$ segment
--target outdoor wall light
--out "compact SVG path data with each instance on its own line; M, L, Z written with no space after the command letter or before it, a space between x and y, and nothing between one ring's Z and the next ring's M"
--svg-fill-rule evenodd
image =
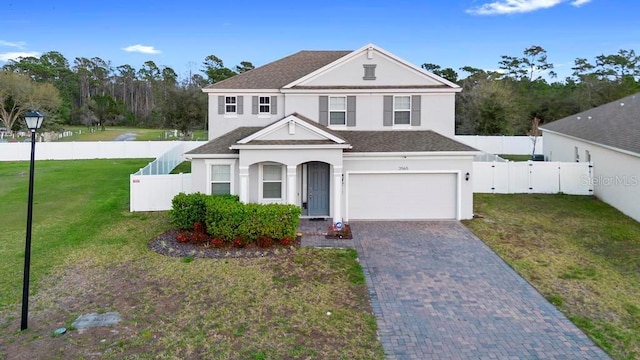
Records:
M28 198L27 221L25 249L24 274L23 283L22 306L21 330L27 329L28 315L29 278L30 266L31 238L32 230L33 196L34 170L36 135L36 130L41 127L44 117L42 114L36 111L30 111L24 115L26 125L31 131L31 151L30 164L29 187Z
M467 171L465 175L465 180L468 181L469 181L470 175L469 171L468 173Z

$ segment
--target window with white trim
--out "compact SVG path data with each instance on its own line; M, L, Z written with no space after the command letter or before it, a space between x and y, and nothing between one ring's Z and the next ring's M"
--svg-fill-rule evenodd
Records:
M237 112L237 97L235 96L225 96L225 114L236 114Z
M258 103L259 109L259 114L271 114L270 97L268 96L259 96L259 105Z
M339 97L329 97L329 125L346 125L346 114L347 110L346 103L346 97L343 96Z
M394 96L394 101L393 114L394 125L410 125L411 109L411 96Z
M211 194L218 195L231 194L231 165L221 164L214 164L216 165L211 165L210 169L211 173L210 177L211 181Z
M283 199L283 166L278 164L262 164L262 198L265 199L272 200Z

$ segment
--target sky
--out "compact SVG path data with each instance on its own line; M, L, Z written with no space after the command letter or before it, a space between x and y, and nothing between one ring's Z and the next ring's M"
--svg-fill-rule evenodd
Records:
M223 60L226 67L233 68L242 61L250 61L257 67L302 50L355 50L370 42L414 64L432 63L457 70L465 65L488 70L497 70L501 55L522 56L525 49L537 44L544 48L560 79L570 76L575 58L585 58L594 64L596 55L617 53L619 49L640 50L640 2L633 0L453 0L284 1L155 0L103 1L0 0L0 66L19 56L37 56L49 51L58 51L68 59L71 65L76 57L98 57L110 61L113 67L128 64L138 69L147 60L172 68L182 77L200 70L205 57L213 54Z

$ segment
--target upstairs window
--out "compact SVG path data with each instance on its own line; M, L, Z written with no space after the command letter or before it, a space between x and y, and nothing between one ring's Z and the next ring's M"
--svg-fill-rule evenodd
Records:
M237 112L237 97L235 96L225 96L225 113L228 114L236 114Z
M411 96L395 96L394 99L393 115L394 125L411 125L410 117L411 118Z
M270 114L271 112L270 97L268 96L260 96L259 99L259 114Z
M329 97L329 125L346 125L346 114L347 110L346 101L346 97Z

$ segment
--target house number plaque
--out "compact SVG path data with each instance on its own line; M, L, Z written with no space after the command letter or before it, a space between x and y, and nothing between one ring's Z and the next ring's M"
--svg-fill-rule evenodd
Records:
M397 169L403 171L409 170L409 167L407 166L401 166Z

